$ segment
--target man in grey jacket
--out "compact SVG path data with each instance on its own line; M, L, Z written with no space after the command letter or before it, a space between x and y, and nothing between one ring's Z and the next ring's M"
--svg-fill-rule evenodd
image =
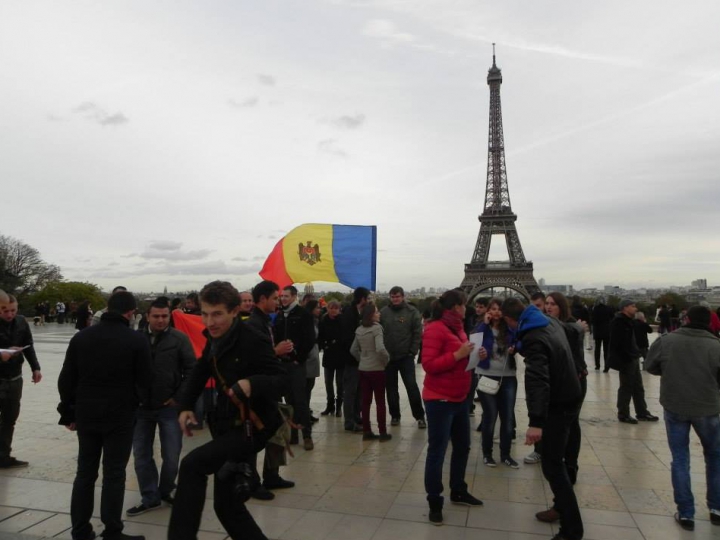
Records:
M186 380L197 362L189 337L170 326L170 307L165 299L156 299L148 309L148 327L143 333L149 342L152 358L152 381L147 399L137 410L133 438L134 465L142 498L141 503L127 510L126 514L132 517L161 507L163 501L172 506L172 493L174 489L182 446L182 432L177 420L179 410L178 397ZM159 427L162 466L159 474L152 454L156 431Z
M416 379L414 358L418 353L422 337L422 327L421 316L417 309L405 302L403 287L395 286L389 292L390 304L382 309L380 322L383 328L385 345L390 357L386 370L386 382L388 406L391 418L391 425L396 426L400 424L401 415L400 410L398 380L398 373L401 376L407 392L413 416L418 423L418 427L422 429L426 428L425 413Z
M690 427L694 429L702 444L706 468L707 504L710 511L710 519L713 525L720 525L720 394L719 390L720 372L720 341L710 330L710 310L702 306L693 306L687 313L689 323L674 332L663 335L652 344L646 362L647 372L661 376L660 399L663 408L669 446L672 454L671 475L677 512L674 517L682 528L688 530L694 530L694 498L691 490L689 437Z

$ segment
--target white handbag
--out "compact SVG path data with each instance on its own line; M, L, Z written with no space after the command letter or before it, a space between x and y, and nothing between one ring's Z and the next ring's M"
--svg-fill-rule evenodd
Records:
M496 380L486 376L481 376L478 382L477 389L482 392L486 394L492 395L496 395L500 388L501 380Z

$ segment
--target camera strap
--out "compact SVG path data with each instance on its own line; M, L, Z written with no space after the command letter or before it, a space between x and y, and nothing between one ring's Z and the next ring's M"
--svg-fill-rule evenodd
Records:
M227 385L226 381L220 372L217 365L217 360L214 355L212 359L212 364L215 376L220 383L222 392L228 396L239 411L238 418L241 424L245 425L249 437L252 437L252 426L259 431L264 429L264 424L254 411L250 408L244 393L236 382L230 389ZM244 400L241 400L239 396L243 396Z

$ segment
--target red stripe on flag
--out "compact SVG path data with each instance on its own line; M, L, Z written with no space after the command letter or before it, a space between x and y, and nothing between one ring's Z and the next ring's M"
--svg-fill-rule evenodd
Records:
M288 285L292 285L294 281L287 272L283 251L283 238L276 245L266 260L259 275L265 280L269 280L278 284L281 289Z

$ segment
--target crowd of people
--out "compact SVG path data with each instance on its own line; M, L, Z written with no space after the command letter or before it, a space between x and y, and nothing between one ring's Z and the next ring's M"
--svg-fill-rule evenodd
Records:
M168 505L172 507L168 536L172 540L197 538L209 475L214 475L214 512L231 538L265 539L244 503L251 497L271 501L275 491L296 485L279 474L293 445L302 444L306 452L314 450L313 425L323 417L342 417L345 431L382 444L393 439L389 428L401 424L399 382L402 378L416 428L428 431L425 479L430 524L443 524L443 464L450 444L449 502L478 508L484 503L469 492L465 475L471 443L471 422L478 404L482 414L478 425L484 466L520 468L511 451L519 428L516 417L519 360L523 360L528 426L523 441L534 448L523 460L526 464L539 463L554 495L553 506L535 515L542 522L560 522L556 540L580 540L585 532L575 493L581 440L580 414L587 389L586 349L594 348L595 371L618 370L617 419L622 423L658 422L645 403L641 366L661 378L661 399L672 457L672 479L678 511L676 521L685 529L694 529L694 499L690 488L688 434L691 427L699 434L705 453L710 519L720 526L720 343L708 305L689 308L676 329L670 328L649 347L650 327L632 300L621 300L617 312L600 300L591 309L556 292L534 294L527 305L518 298L467 298L461 290L448 290L423 315L406 300L402 286L390 289L388 305L379 310L368 289L356 288L347 307L334 300L325 305L309 294L299 299L297 288L263 280L250 291L239 292L228 282L215 281L177 303L159 296L138 320L136 298L123 287L115 287L104 309L87 313L86 323L70 341L58 382L60 423L78 435L78 459L70 509L73 540L93 539L94 486L102 462L103 480L100 513L106 540L141 539L123 532L125 469L132 452L141 500L125 512L131 517ZM0 468L28 467L28 463L11 455L14 427L20 411L23 360L29 361L34 384L43 380L29 325L18 313L17 299L0 290ZM188 437L206 421L213 438L181 459L183 433ZM195 336L174 327L180 316L198 317L204 328L200 355ZM322 369L327 398L326 408L315 415L311 407L312 392ZM159 432L162 464L159 470L153 455L155 432ZM415 360L418 355L425 375L421 390L416 379ZM499 419L499 454L494 453L496 425ZM264 449L264 463L260 470L256 455Z

